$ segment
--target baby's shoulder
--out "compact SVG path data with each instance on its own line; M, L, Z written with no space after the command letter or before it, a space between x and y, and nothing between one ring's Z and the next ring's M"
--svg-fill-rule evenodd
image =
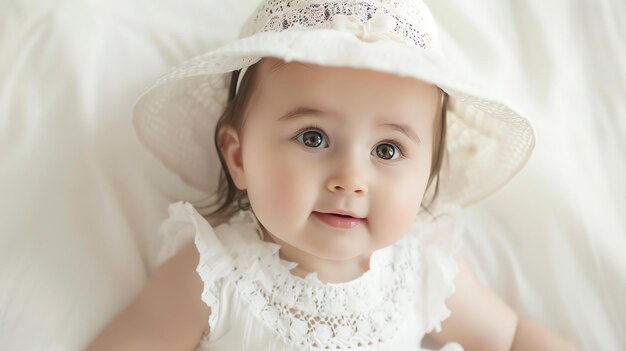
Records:
M166 329L176 329L182 333L185 329L192 331L199 337L207 331L208 326L207 322L212 311L202 300L197 298L202 292L205 284L195 271L200 257L194 243L188 243L177 253L164 263L154 272L144 290L146 297L146 309L164 317L168 320Z
M171 203L168 209L170 215L161 224L159 231L160 236L159 249L155 261L158 266L181 250L182 246L194 241L199 252L200 264L204 258L212 261L216 258L224 259L239 247L255 240L255 235L259 239L255 233L256 223L251 213L242 211L225 222L213 224L197 211L191 203L183 202Z

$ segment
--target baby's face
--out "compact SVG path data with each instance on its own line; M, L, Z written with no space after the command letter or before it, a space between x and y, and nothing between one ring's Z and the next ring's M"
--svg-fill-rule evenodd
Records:
M439 117L440 90L433 85L407 78L365 70L326 67L296 63L277 65L280 61L266 58L259 69L258 85L251 99L241 139L243 172L239 184L245 184L253 211L267 231L286 248L298 254L333 260L351 259L392 244L402 237L416 218L429 176L433 146L434 119ZM360 221L327 213L350 213Z

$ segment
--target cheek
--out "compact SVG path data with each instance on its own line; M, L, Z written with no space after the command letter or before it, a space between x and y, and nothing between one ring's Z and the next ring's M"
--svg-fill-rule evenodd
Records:
M407 227L415 220L421 201L421 196L417 191L413 192L406 191L406 187L400 191L392 192L389 197L389 201L387 207L387 215L390 221L400 228Z
M392 186L379 189L377 200L373 203L376 208L374 213L378 214L375 222L376 228L371 229L376 233L381 233L377 241L384 245L388 245L400 239L409 229L416 219L423 195L420 184L416 184L415 179L405 182L397 182Z
M246 170L246 179L248 186L248 195L256 213L260 216L264 213L275 217L284 218L297 218L313 204L308 190L314 188L313 180L303 170L302 165L283 154L267 149L258 149L250 154L244 159Z
M298 200L298 194L299 190L305 188L304 180L299 177L299 174L290 167L286 167L284 164L271 170L270 171L266 186L272 207L282 214L289 214L290 210L300 207L300 204Z

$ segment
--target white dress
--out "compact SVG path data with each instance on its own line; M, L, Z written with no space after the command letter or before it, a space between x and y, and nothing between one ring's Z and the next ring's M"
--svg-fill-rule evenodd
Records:
M241 211L228 222L214 228L188 203L179 202L169 205L169 218L163 222L159 233L163 236L163 246L157 261L162 262L173 255L193 239L201 257L196 270L205 284L201 298L212 310L209 320L210 334L202 339L196 350L424 350L421 345L424 334L440 328L440 323L451 314L443 300L454 292L453 280L458 270L452 255L457 249L462 225L459 208L450 207L434 221L421 217L404 237L394 245L375 251L370 258L370 269L357 279L344 283L322 283L313 272L303 278L292 275L290 271L296 264L278 258L279 245L262 241L259 236L260 230L254 215L248 211ZM451 351L463 350L457 343L449 343L440 350Z

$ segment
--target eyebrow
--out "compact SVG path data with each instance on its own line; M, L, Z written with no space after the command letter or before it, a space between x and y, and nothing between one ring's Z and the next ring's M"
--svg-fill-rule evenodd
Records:
M419 144L421 144L421 141L416 132L409 126L405 124L388 123L384 123L379 125L380 126L388 126L392 128L394 130L396 130L404 134L410 139Z
M283 121L292 120L301 117L306 116L321 117L330 114L328 113L317 109L299 106L279 118L279 121ZM398 131L402 133L410 139L419 144L421 144L421 141L417 134L410 126L406 124L390 123L383 123L378 125L381 127L391 127L391 129Z
M301 117L306 116L310 116L321 117L328 114L327 112L312 108L300 106L296 108L279 118L279 121L283 121L292 120Z

